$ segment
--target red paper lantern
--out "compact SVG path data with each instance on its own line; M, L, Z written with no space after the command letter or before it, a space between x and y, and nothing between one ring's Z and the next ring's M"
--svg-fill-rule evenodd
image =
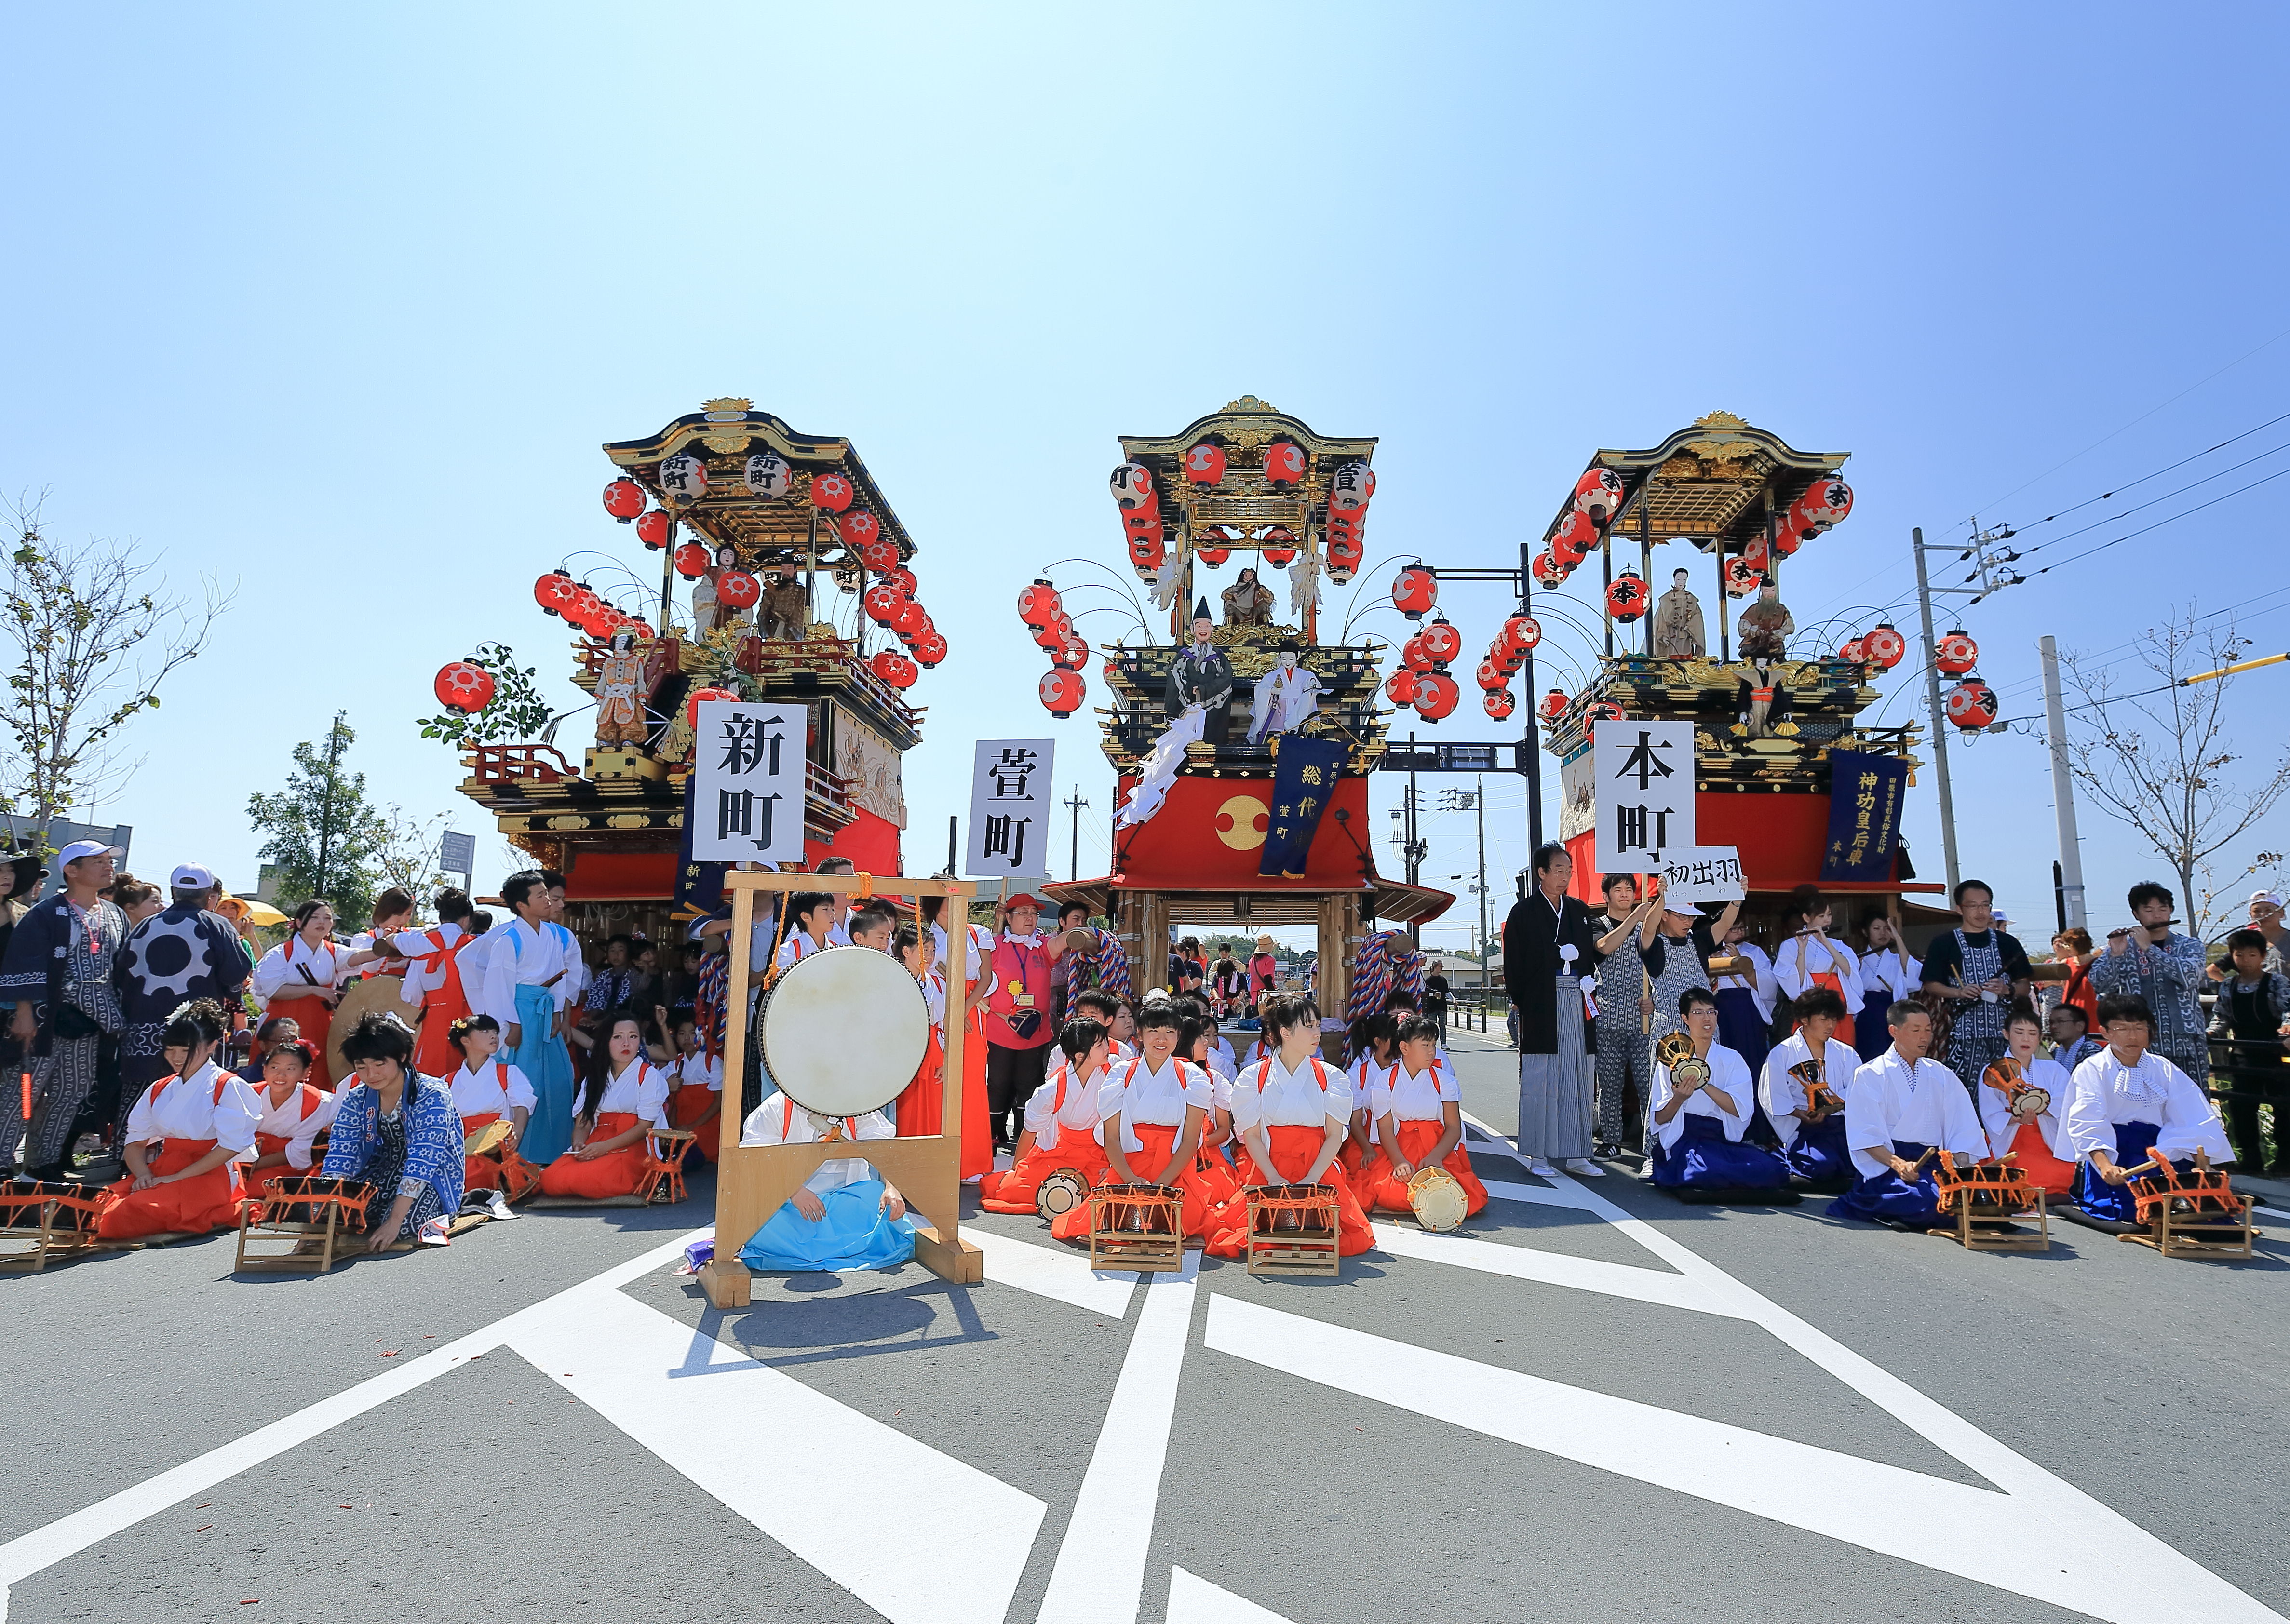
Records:
M1277 488L1283 488L1294 484L1304 477L1308 462L1305 454L1293 441L1278 440L1267 447L1264 461L1265 478Z
M1538 708L1540 716L1547 722L1556 722L1566 713L1571 701L1565 692L1560 688L1555 686L1549 690Z
M933 629L925 632L914 642L912 652L915 659L924 668L935 668L947 657L949 646L942 635Z
M775 452L767 450L749 456L744 466L744 481L751 495L765 501L777 501L789 494L793 487L794 470L789 462Z
M1032 583L1021 590L1017 604L1021 621L1029 626L1040 627L1061 611L1061 597L1051 581L1045 578L1037 578Z
M1491 656L1478 664L1475 675L1478 684L1483 690L1491 692L1507 686L1509 673L1496 664Z
M1755 591L1765 577L1764 569L1750 562L1748 556L1727 558L1722 567L1723 588L1728 596L1737 597L1747 596Z
M1261 539L1261 556L1266 564L1277 567L1285 567L1292 562L1296 555L1296 538L1285 526L1275 525L1266 531Z
M903 637L917 636L929 625L928 616L923 606L910 598L901 604L894 612L889 624L893 632Z
M677 548L672 556L674 565L678 574L688 580L695 580L704 574L712 562L708 548L697 542L685 542Z
M1499 644L1506 649L1524 652L1538 646L1542 638L1542 630L1538 620L1529 614L1518 613L1506 619L1499 636Z
M1413 703L1417 692L1418 674L1413 669L1404 666L1394 672L1385 685L1385 695L1396 706L1406 707Z
M1330 477L1328 484L1328 507L1331 516L1363 514L1371 500L1375 488L1375 476L1366 461L1357 460L1341 465Z
M1570 572L1566 567L1561 566L1548 549L1535 556L1531 564L1530 568L1537 584L1545 589L1554 591L1563 587Z
M862 548L880 538L880 523L872 514L863 510L854 510L843 515L836 526L846 544L855 548Z
M903 690L910 688L918 678L919 671L914 661L896 650L885 649L878 652L869 659L869 667L879 678L895 689Z
M675 522L665 510L655 508L644 513L636 523L637 532L643 546L649 550L662 550L674 534Z
M1409 620L1419 620L1436 604L1437 594L1437 576L1432 570L1419 564L1402 570L1395 580L1391 591L1394 605Z
M1499 721L1507 719L1513 715L1516 708L1516 697L1508 687L1487 691L1483 696L1483 705L1486 714L1492 718Z
M1437 722L1453 714L1460 700L1460 689L1453 678L1444 671L1435 671L1418 676L1414 704L1419 716L1428 721Z
M1886 671L1894 668L1904 657L1907 647L1906 639L1888 621L1880 623L1862 639L1867 657Z
M760 584L753 574L744 571L732 570L720 575L717 583L717 595L719 601L736 609L745 609L758 602L762 595Z
M1584 730L1586 738L1594 737L1596 725L1601 722L1623 720L1626 714L1621 706L1612 701L1598 701L1589 707L1585 713Z
M1551 556L1557 564L1569 570L1578 566L1599 543L1600 538L1596 525L1583 514L1570 511L1563 516L1551 533L1549 548Z
M1409 637L1402 646L1401 659L1404 668L1419 674L1429 670L1435 663L1425 643L1422 634L1419 633Z
M1973 670L1978 657L1977 644L1960 628L1950 630L1940 642L1934 663L1942 674L1959 676Z
M1061 614L1036 630L1032 640L1044 650L1055 650L1074 634L1071 620Z
M1119 508L1126 514L1142 514L1157 510L1157 497L1149 469L1141 463L1130 460L1117 466L1109 477L1109 488Z
M877 582L863 595L861 602L862 611L869 619L879 624L889 624L897 613L901 605L908 601L896 587L887 582Z
M885 584L891 585L905 596L915 596L918 591L918 580L912 570L903 565L900 565L884 573L882 579Z
M1745 542L1740 556L1752 570L1762 572L1766 569L1770 561L1770 550L1766 537L1761 533L1750 536Z
M1077 635L1068 638L1058 647L1051 652L1053 664L1078 672L1086 662L1090 651L1085 640Z
M685 708L687 726L697 729L697 710L702 702L723 700L735 701L741 697L735 692L718 687L703 687L693 691L688 696Z
M1838 658L1850 662L1866 664L1868 660L1863 640L1857 636L1847 640L1840 646Z
M587 629L588 624L602 607L602 601L585 584L573 583L569 599L562 612L565 619L578 628Z
M1614 620L1625 623L1634 622L1645 613L1649 605L1644 580L1634 572L1627 568L1609 583L1605 595L1607 612Z
M1221 545L1196 547L1195 556L1202 564L1213 567L1220 566L1229 558L1229 548Z
M1357 537L1339 532L1331 532L1327 538L1325 549L1330 566L1341 568L1349 572L1357 570L1364 560L1364 545Z
M1793 555L1813 532L1805 527L1801 516L1793 509L1782 516L1771 540L1771 552L1775 556L1784 557Z
M538 604L551 616L564 614L575 602L580 589L568 572L560 570L539 576L534 585L533 595Z
M1527 651L1509 646L1498 639L1490 645L1486 662L1507 678L1519 669L1525 660Z
M432 689L440 704L448 709L466 716L482 710L495 694L495 679L490 673L468 662L456 660L442 667L436 676Z
M1077 671L1060 667L1046 672L1037 687L1041 703L1055 716L1061 718L1070 716L1083 704L1086 692L1085 681Z
M641 617L629 617L622 622L623 628L631 631L641 641L651 641L658 636L651 624Z
M1199 485L1213 485L1224 479L1227 470L1227 456L1222 447L1211 441L1203 441L1188 449L1183 459L1184 472L1188 480Z
M1448 621L1441 617L1425 626L1421 635L1424 648L1435 663L1443 666L1453 660L1461 652L1462 641L1460 632Z
M1585 472L1578 480L1573 494L1573 504L1575 509L1589 517L1594 525L1603 526L1618 509L1622 497L1623 483L1620 475L1610 468L1595 468Z
M647 498L644 489L634 481L624 476L609 483L604 489L603 500L607 512L622 524L632 522L646 507Z
M1849 516L1854 497L1850 486L1839 478L1829 477L1817 480L1793 505L1790 514L1800 522L1798 527L1802 533L1819 534L1833 527Z
M1945 709L1950 721L1961 729L1968 731L1988 727L1996 721L1999 713L1999 701L1995 691L1983 681L1974 676L1951 688L1945 696Z
M1165 547L1162 537L1157 531L1149 536L1133 535L1129 540L1129 551L1134 569L1141 575L1151 575L1160 568L1166 556Z
M885 539L877 539L857 548L860 562L866 569L879 573L887 572L900 566L900 558L896 544Z
M814 476L811 484L811 495L813 507L836 514L841 514L848 508L856 493L851 479L838 472L828 472Z

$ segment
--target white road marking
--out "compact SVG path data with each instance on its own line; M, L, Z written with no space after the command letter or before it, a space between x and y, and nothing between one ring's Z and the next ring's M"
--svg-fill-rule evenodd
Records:
M1720 1300L1703 1284L1677 1274L1634 1266L1609 1263L1533 1248L1423 1231L1408 1223L1377 1221L1373 1224L1379 1247L1389 1253L1545 1284L1732 1317L1747 1317L1739 1303Z
M1132 1271L1092 1271L1084 1253L1015 1239L973 1226L964 1233L982 1251L987 1279L1117 1319L1125 1316L1139 1275Z
M1195 1298L1198 1252L1188 1252L1182 1274L1153 1277L1047 1587L1037 1624L1133 1624L1137 1618Z
M1588 1211L1587 1204L1581 1199L1581 1187L1564 1189L1541 1185L1492 1179L1482 1179L1481 1182L1492 1196L1522 1203Z
M1181 1566L1173 1566L1165 1624L1292 1624L1292 1620L1193 1574Z
M998 1624L1005 1617L1047 1507L1040 1500L827 1396L616 1291L589 1293L522 1321L508 1345L648 1451L894 1624ZM920 1516L901 1517L894 1532L883 1524L886 1491Z
M1451 1356L1219 1294L1210 1301L1205 1347L1395 1407L2120 1624L2176 1617L2255 1624L2278 1616L2104 1506L2022 1461L2042 1487L2001 1493Z
M2262 1205L2254 1204L2254 1211L2255 1214L2279 1220L2290 1220L2290 1212L2285 1212Z

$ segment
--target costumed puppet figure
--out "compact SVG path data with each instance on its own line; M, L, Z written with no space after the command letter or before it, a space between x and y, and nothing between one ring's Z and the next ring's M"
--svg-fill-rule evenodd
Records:
M1685 988L1677 1002L1685 1031L1656 1046L1651 1132L1652 1180L1658 1188L1709 1192L1788 1188L1790 1169L1780 1157L1742 1140L1757 1104L1753 1077L1741 1055L1717 1042L1718 1013L1715 995L1703 987Z
M622 628L611 633L606 656L598 663L595 692L597 715L595 738L599 748L642 748L651 728L645 708L655 682L651 657L636 652L636 633Z
M2137 1220L2126 1170L2143 1164L2157 1151L2178 1171L2187 1172L2198 1149L2206 1152L2215 1167L2233 1158L2216 1108L2182 1069L2151 1048L2155 1019L2146 1001L2134 995L2116 995L2100 1000L2100 1018L2109 1047L2080 1063L2072 1073L2065 1127L2079 1162L2071 1198L2086 1214L2127 1224Z
M1831 988L1814 987L1796 1002L1798 1028L1768 1052L1758 1087L1758 1102L1782 1146L1782 1154L1793 1172L1816 1186L1842 1190L1859 1176L1851 1160L1845 1102L1861 1062L1855 1052L1833 1037L1846 1012L1842 996Z
M2078 1156L2066 1126L2071 1092L2070 1074L2056 1061L2038 1054L2044 1025L2031 1004L2016 1004L2007 1018L2008 1054L1986 1068L1977 1092L1977 1105L1993 1162L2009 1159L2030 1184L2042 1188L2055 1200L2070 1196L2077 1171Z
M1309 998L1274 996L1263 1014L1264 1029L1280 1044L1277 1054L1248 1068L1233 1083L1231 1112L1235 1133L1241 1148L1235 1171L1240 1186L1326 1185L1336 1193L1339 1255L1354 1256L1373 1246L1373 1232L1339 1161L1357 1101L1345 1072L1319 1057L1319 1011ZM1209 1255L1237 1259L1245 1252L1249 1218L1245 1199L1237 1195L1224 1206L1205 1244Z
M1737 620L1736 648L1742 658L1753 660L1777 660L1786 657L1786 640L1796 629L1791 613L1779 599L1777 584L1769 580L1759 587L1756 601L1743 609Z
M717 587L723 574L740 569L737 549L727 542L716 548L710 566L695 583L693 589L693 610L694 624L703 635L745 621L749 612L719 600Z
M200 1234L236 1223L241 1188L233 1164L253 1150L262 1108L252 1085L216 1066L212 1058L227 1034L222 1011L212 1001L201 1000L184 1006L162 1031L163 1051L172 1071L148 1086L132 1105L122 1146L128 1174L109 1188L113 1198L97 1219L97 1234L105 1240L131 1240L160 1234Z
M810 596L800 576L791 570L782 569L772 572L765 584L762 610L761 634L765 639L802 642L809 633Z
M1224 605L1226 627L1271 625L1276 601L1274 592L1260 582L1256 569L1242 568L1234 585L1223 590L1220 596Z
M1737 677L1737 720L1732 730L1736 736L1754 738L1793 735L1797 730L1790 719L1789 692L1777 683L1774 664L1785 658L1787 638L1795 629L1793 617L1778 598L1777 586L1769 580L1759 588L1758 599L1742 611L1737 623L1737 649L1741 663L1732 668Z
M1466 1216L1476 1215L1486 1204L1488 1193L1475 1173L1463 1144L1460 1084L1450 1065L1438 1058L1438 1024L1428 1017L1410 1014L1397 1025L1397 1062L1371 1082L1365 1107L1374 1121L1383 1159L1374 1164L1383 1175L1369 1183L1355 1180L1362 1207L1395 1212L1411 1212L1408 1182L1421 1167L1441 1165L1462 1185L1467 1199Z
M1175 719L1197 708L1204 712L1202 740L1219 746L1229 740L1229 707L1236 677L1228 657L1213 642L1214 626L1205 596L1197 600L1191 625L1191 642L1172 663L1167 699L1168 713Z
M1943 1222L1930 1156L1977 1157L1986 1153L1985 1138L1969 1096L1952 1071L1927 1055L1933 1040L1932 1017L1921 1005L1902 1001L1887 1012L1893 1043L1885 1056L1857 1069L1846 1095L1846 1135L1857 1181L1826 1209L1830 1217L1859 1219L1903 1228L1933 1228Z
M988 1174L980 1183L981 1204L988 1211L1027 1214L1036 1211L1036 1197L1045 1179L1062 1168L1076 1172L1086 1187L1101 1181L1108 1166L1105 1153L1096 1139L1100 1092L1113 1059L1113 1043L1106 1025L1084 1011L1067 1023L1058 1040L1061 1060L1027 1103L1023 1126L1009 1171Z
M1197 1153L1206 1121L1214 1108L1214 1087L1210 1073L1178 1057L1178 1041L1188 1020L1173 1004L1149 1003L1139 1017L1139 1057L1123 1065L1109 1068L1100 1088L1096 1136L1106 1155L1108 1183L1153 1183L1177 1188L1181 1196L1181 1230L1186 1236L1206 1236L1214 1212L1229 1192L1209 1183L1198 1165ZM1086 1243L1091 1218L1086 1201L1060 1215L1051 1226L1054 1238Z
M836 1272L893 1268L913 1258L916 1236L901 1195L861 1156L826 1160L741 1249L740 1260L752 1269L773 1272ZM846 1118L814 1115L775 1091L745 1118L741 1143L743 1147L854 1142L893 1138L895 1130L880 1110Z
M1253 716L1249 737L1250 743L1260 743L1271 735L1295 731L1317 713L1321 684L1317 674L1299 661L1300 644L1296 638L1282 638L1275 666L1256 684L1253 706Z
M1689 572L1683 567L1673 572L1673 586L1655 604L1653 626L1653 651L1657 656L1676 660L1701 659L1707 654L1707 643L1702 610L1697 596L1687 588Z

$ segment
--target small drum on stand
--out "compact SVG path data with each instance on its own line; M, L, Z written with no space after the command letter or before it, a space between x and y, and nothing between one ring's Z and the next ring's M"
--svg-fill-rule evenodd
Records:
M1434 1165L1418 1169L1408 1181L1408 1200L1421 1229L1440 1233L1459 1228L1468 1214L1469 1196L1460 1181L1444 1167Z
M2129 1182L2141 1231L2118 1235L2118 1239L2150 1245L2166 1257L2204 1260L2251 1259L2258 1233L2253 1221L2254 1201L2233 1194L2227 1175L2212 1168L2206 1151L2197 1150L2194 1168L2181 1174L2151 1148L2147 1171Z
M96 1221L112 1198L106 1188L67 1181L19 1180L0 1180L0 1269L41 1272L48 1260L78 1255L101 1246L96 1236Z
M337 1089L347 1086L355 1078L355 1067L344 1060L341 1048L361 1015L378 1011L394 1014L412 1030L414 1012L402 1000L403 981L399 976L380 974L349 983L332 1012L327 1038L326 1060Z
M1954 1218L1954 1226L1926 1232L1956 1240L1967 1250L1998 1251L2046 1251L2049 1247L2046 1190L2028 1181L2022 1171L2006 1161L1965 1164L1950 1156L1938 1157L1934 1176L1940 1213ZM2032 1215L2038 1228L2032 1236L2021 1228L2016 1220Z
M1179 1271L1183 1266L1182 1204L1181 1192L1174 1188L1144 1183L1101 1186L1088 1193L1091 1208L1090 1250L1092 1268L1163 1272Z
M1071 1168L1060 1168L1046 1176L1037 1188L1036 1205L1037 1215L1046 1220L1053 1220L1080 1204L1088 1196L1087 1186L1080 1174Z
M1245 1192L1247 1212L1245 1265L1249 1274L1333 1276L1339 1273L1338 1228L1339 1200L1333 1186L1292 1185L1250 1186Z
M235 1270L327 1273L333 1264L338 1242L367 1229L374 1188L365 1182L321 1175L291 1175L274 1180L266 1200L243 1204Z

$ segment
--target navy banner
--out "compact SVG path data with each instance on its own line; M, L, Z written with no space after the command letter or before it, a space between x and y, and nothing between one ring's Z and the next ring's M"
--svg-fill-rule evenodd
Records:
M698 861L693 856L695 787L700 775L694 772L687 780L684 827L680 841L671 917L682 924L713 914L722 900L725 874L728 865L719 861Z
M1264 876L1301 876L1305 871L1309 846L1332 795L1348 748L1341 743L1288 733L1279 735L1269 823L1258 871Z
M1893 856L1898 842L1909 772L1908 764L1899 757L1857 752L1831 752L1830 811L1821 880L1883 882L1893 878Z

